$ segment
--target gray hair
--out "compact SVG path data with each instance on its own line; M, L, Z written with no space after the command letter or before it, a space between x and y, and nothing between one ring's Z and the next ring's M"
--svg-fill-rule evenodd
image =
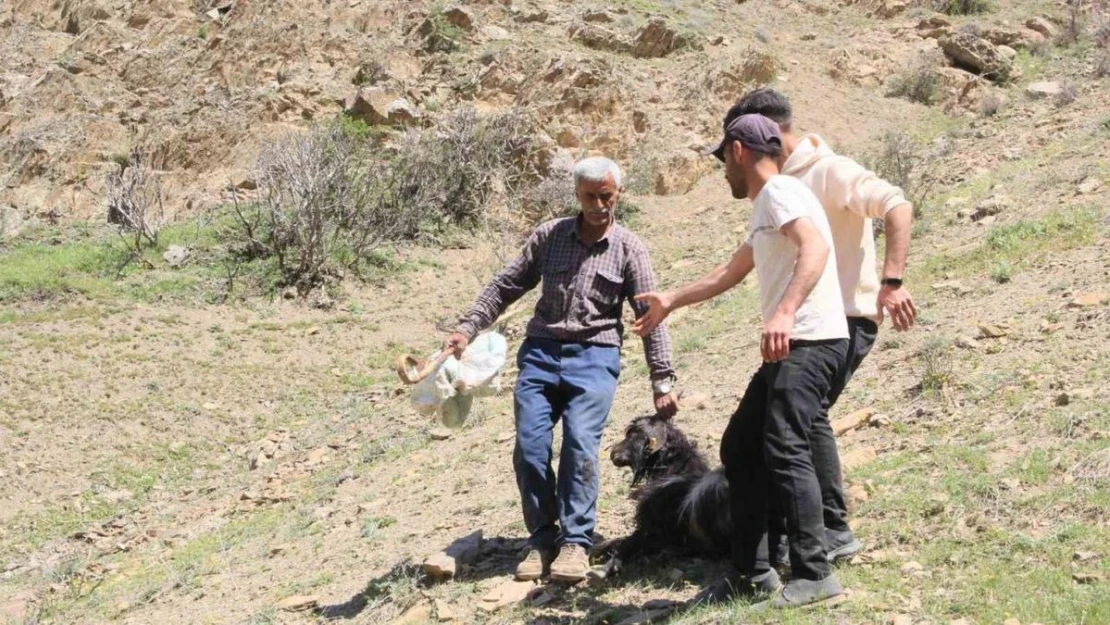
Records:
M621 186L622 176L619 166L609 158L603 157L589 157L577 162L573 169L573 178L576 189L581 182L603 182L607 176L612 175L614 184L619 188Z

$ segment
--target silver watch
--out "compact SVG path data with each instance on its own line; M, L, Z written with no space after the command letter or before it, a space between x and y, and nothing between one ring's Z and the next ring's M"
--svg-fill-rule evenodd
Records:
M666 380L652 381L652 390L657 394L669 394L673 389L673 379L664 379Z

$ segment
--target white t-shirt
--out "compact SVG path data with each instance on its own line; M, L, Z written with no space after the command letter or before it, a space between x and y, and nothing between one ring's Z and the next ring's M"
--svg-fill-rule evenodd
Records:
M808 217L829 247L829 255L820 279L797 311L791 338L801 340L820 340L848 338L848 330L837 272L837 264L827 217L818 199L801 181L789 176L777 175L769 179L755 200L746 243L752 247L759 284L764 323L770 322L793 275L799 248L780 231L783 226L801 217Z

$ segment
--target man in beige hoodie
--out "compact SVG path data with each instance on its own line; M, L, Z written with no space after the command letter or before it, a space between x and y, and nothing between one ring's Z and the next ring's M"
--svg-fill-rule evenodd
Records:
M850 558L863 548L849 528L836 440L828 418L828 412L872 347L885 314L890 316L894 330L904 331L912 327L917 314L911 295L902 283L911 235L913 212L901 189L885 181L852 159L836 154L816 133L797 137L792 132L792 109L787 97L772 89L762 88L745 94L728 113L729 118L758 113L779 123L783 139L782 173L799 179L817 196L825 210L832 235L842 296L849 329L848 361L826 397L819 418L815 419L810 436L814 463L821 486L826 530L826 550L830 561ZM881 280L878 273L872 219L884 219L886 247Z

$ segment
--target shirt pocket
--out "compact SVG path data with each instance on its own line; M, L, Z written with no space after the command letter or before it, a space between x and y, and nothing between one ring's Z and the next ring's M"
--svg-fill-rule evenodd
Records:
M595 275L589 295L589 299L596 314L602 317L619 316L619 309L624 289L624 276L609 270L599 270Z

